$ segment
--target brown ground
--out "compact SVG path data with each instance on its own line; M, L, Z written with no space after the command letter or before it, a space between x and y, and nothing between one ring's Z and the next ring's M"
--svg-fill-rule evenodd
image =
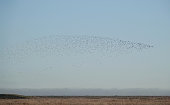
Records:
M141 97L141 96L134 97L126 96L121 97L121 96L106 97L102 97L98 96L94 97L90 96L92 97L87 96L81 97L67 97L62 96L64 97L30 97L26 99L0 99L0 105L170 105L170 95L169 97L165 96L161 97L157 96L158 97L151 96L153 97L145 96Z

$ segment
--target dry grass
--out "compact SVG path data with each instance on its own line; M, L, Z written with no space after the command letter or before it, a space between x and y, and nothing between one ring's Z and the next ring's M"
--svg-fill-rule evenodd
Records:
M33 97L35 98L23 99L0 99L0 105L170 105L170 97Z

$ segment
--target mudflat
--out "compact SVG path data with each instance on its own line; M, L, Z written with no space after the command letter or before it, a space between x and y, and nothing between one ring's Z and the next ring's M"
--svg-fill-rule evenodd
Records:
M3 98L1 97L0 101L0 105L170 105L170 96L27 96L29 97L25 96L24 98L21 96L20 96L17 98L13 96L15 98L8 98L10 97Z

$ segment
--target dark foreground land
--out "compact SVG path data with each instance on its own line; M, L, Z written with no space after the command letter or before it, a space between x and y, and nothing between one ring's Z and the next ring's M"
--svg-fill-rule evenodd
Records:
M170 96L26 96L11 94L0 94L0 105L170 105Z

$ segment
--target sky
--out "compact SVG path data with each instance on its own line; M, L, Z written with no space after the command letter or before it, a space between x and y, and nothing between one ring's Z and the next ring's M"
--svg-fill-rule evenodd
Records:
M0 88L151 88L170 89L170 40L170 1L166 0L47 0L0 0L0 60ZM95 53L86 52L78 47L77 49L71 48L70 50L65 48L64 44L68 41L68 43L72 48L74 43L82 47L82 39L75 42L74 36L83 38L88 36L87 40L93 36L97 37L97 43L101 44L100 38L106 38L105 42L109 40L108 38L119 39L125 41L129 41L133 43L140 43L154 46L150 48L140 51L135 50L137 49L127 50L120 48L115 51L106 51L102 53L102 49L97 49ZM46 51L57 44L61 48L60 52L54 48L51 50ZM93 49L85 45L89 51ZM90 43L90 46L95 46L95 43ZM102 44L102 48L106 48L106 45ZM37 49L37 44L40 49Z

